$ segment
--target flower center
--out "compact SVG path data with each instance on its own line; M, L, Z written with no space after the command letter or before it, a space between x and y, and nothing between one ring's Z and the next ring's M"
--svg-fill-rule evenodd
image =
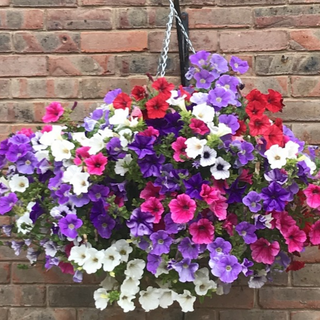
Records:
M273 158L276 160L280 160L282 158L278 155L277 155Z
M26 160L25 163L25 165L30 165L31 163L31 161L30 160Z
M205 79L201 79L200 82L201 83L203 84L207 82L206 81Z
M217 167L218 172L219 171L223 171L224 170L224 166L222 164L218 164Z
M72 224L69 224L68 228L72 230L75 228L74 224L70 223Z
M222 100L222 98L221 97L217 97L216 100L216 101L220 103Z
M207 159L210 158L210 153L206 151L205 153L204 151L203 158Z
M217 249L216 247L216 252L220 253L221 251L222 253L222 248L218 247Z
M103 228L107 228L108 224L107 226L107 223L103 223L102 226Z
M183 268L187 269L189 266L189 265L185 263L184 265L183 263Z
M62 153L68 154L70 152L68 151L70 150L66 149L61 150L64 152Z
M19 187L24 188L25 187L25 183L21 182L19 183Z
M163 244L164 242L164 240L163 239L159 239L158 242L158 244Z
M229 265L227 265L226 268L227 271L231 271L232 269L233 268Z

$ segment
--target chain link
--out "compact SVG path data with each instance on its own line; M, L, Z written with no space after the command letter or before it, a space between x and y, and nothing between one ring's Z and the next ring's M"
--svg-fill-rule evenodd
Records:
M166 25L166 31L165 38L163 42L163 46L159 60L158 68L156 77L161 76L159 77L164 77L167 65L167 64L171 33L173 22L173 18L175 17L180 27L184 37L190 49L195 54L195 50L193 46L186 30L174 6L173 0L169 0L170 4L170 10L168 18L168 21Z

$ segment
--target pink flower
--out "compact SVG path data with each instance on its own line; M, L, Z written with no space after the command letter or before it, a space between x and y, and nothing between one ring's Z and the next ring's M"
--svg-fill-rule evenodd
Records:
M320 243L320 221L317 221L312 225L310 230L309 233L310 242L314 245L319 245Z
M187 157L185 150L187 146L186 146L185 142L187 139L183 137L178 137L176 141L171 144L172 147L175 152L174 153L173 157L175 161L179 162L183 162L186 160L181 159L180 156L182 155L186 157Z
M303 248L303 245L307 238L305 233L302 229L301 231L298 226L293 226L288 229L288 230L284 235L286 242L286 243L288 246L288 251L291 253L297 251L297 252L301 252Z
M309 186L303 191L306 196L306 201L308 205L312 208L318 208L320 205L320 186L309 184Z
M201 187L200 195L207 204L211 204L215 201L218 201L219 199L219 195L220 193L218 189L214 187L210 187L209 185L205 184L204 183Z
M296 223L294 219L286 212L284 211L285 212L277 213L273 213L273 216L276 220L276 227L283 235L286 234L291 227L296 225Z
M140 109L140 108L135 106L132 111L131 113L131 117L143 118L142 117L143 115Z
M199 133L197 134L203 135L210 132L210 131L206 124L201 120L194 118L192 118L190 122L189 128L190 127L194 133Z
M64 110L60 103L58 102L53 102L48 106L46 108L46 113L44 117L42 118L43 122L47 123L50 122L57 122L64 112Z
M27 136L28 137L30 137L33 133L32 129L28 128L23 128L18 132L16 133L21 134L23 134Z
M89 152L90 147L81 147L76 150L76 158L74 159L74 163L77 165L81 165L84 160L91 157L90 156Z
M249 169L242 169L241 173L239 177L239 181L240 181L246 182L250 184L254 183L252 181L253 174L251 174L249 173Z
M210 206L210 209L220 221L226 219L227 213L228 204L226 203L227 199L221 195L219 193L218 198L218 199L212 202Z
M236 214L232 213L228 213L228 214L225 221L224 221L222 226L227 232L230 236L233 236L234 230L234 226L238 224L238 218Z
M154 223L159 223L160 219L161 221L161 216L164 211L163 205L161 203L156 197L151 197L141 205L141 211L146 212L148 212L155 216Z
M189 231L192 236L192 241L197 244L208 244L212 242L214 238L214 227L211 222L207 219L201 219L197 222L192 223L189 227Z
M108 159L100 152L99 154L93 155L89 158L85 159L85 161L84 161L87 166L87 170L89 174L98 175L102 175L106 165L108 163Z
M155 197L159 199L159 200L163 200L165 197L165 195L160 195L159 193L161 189L161 187L155 187L151 181L148 181L145 187L141 192L140 194L140 198L147 200L151 197Z
M41 131L42 133L47 132L51 132L52 130L52 125L45 125L42 129Z
M157 137L159 136L159 131L153 127L152 126L148 126L145 130L139 133L139 135L145 136L152 137L152 136Z
M267 240L263 238L260 238L254 243L250 245L250 247L252 251L252 259L259 263L270 264L274 263L275 255L276 257L280 250L280 245L276 240L271 243Z
M192 199L186 194L179 194L176 199L171 200L168 206L169 206L171 213L171 217L174 223L186 223L193 219L196 208L196 202Z

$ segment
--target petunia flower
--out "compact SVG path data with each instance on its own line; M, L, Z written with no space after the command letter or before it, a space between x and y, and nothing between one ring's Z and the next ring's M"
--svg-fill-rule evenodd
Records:
M42 121L46 123L51 122L57 122L63 114L64 112L64 110L62 106L59 102L53 102L48 106L46 108L46 112L42 119Z
M249 246L252 251L251 255L252 255L253 260L259 263L270 264L272 264L280 250L280 246L278 242L276 241L271 242L271 243L267 240L263 238L261 238Z
M170 209L171 213L172 220L176 223L186 223L193 219L196 208L196 202L192 199L186 194L179 194L176 199L172 199L168 205Z
M212 242L214 238L214 227L212 223L212 222L207 219L203 218L193 223L189 226L189 233L190 233L192 237L192 241L197 244L208 244Z

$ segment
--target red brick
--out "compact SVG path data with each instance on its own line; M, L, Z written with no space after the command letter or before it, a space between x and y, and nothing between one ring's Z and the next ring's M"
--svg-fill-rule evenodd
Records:
M10 4L10 0L0 0L0 6L9 6Z
M82 5L85 6L103 5L122 6L126 5L135 6L144 5L146 4L146 0L116 0L118 1L112 0L82 0Z
M5 53L12 52L11 35L12 34L3 32L1 33L0 34L0 51L1 53Z
M12 6L29 7L75 7L77 4L77 0L11 0Z
M94 75L109 75L115 73L115 60L114 56L108 55L70 55L66 56L48 56L48 62L49 74L53 76L71 76Z
M11 83L9 79L0 79L0 99L9 98L11 97Z
M213 30L190 30L190 38L194 47L196 51L198 50L217 51L218 47L218 35L217 31ZM148 38L148 45L150 52L161 52L163 44L164 36L164 32L154 31L150 31ZM176 34L172 33L169 48L169 52L178 52L178 45L177 38Z
M296 30L290 31L290 39L289 43L291 49L298 51L310 50L311 51L316 50L320 50L320 30L318 29L308 29L306 30Z
M253 51L275 51L282 50L286 49L288 44L287 33L285 30L268 30L264 31L256 30L254 31L242 31L241 33L237 31L233 31L229 32L225 31L220 32L220 47L223 52Z
M313 246L311 247L307 247L305 251L301 254L301 257L295 257L295 260L303 261L309 263L320 263L320 251L318 248L318 246Z
M46 58L42 56L1 56L0 71L0 77L19 76L26 76L30 77L33 76L45 76L47 73L47 69Z
M0 12L0 29L10 29L14 30L19 29L42 29L44 25L44 11L35 9L23 10L17 9L13 10L3 9Z
M308 27L319 26L320 22L320 7L316 5L311 5L307 6L286 6L280 7L262 8L258 8L254 10L255 20L254 18L255 26L259 28L284 27Z
M15 320L19 319L28 320L34 320L38 319L45 320L76 320L76 310L74 309L67 309L63 308L59 309L46 308L48 309L28 308L12 308L9 310L8 319L6 320Z
M275 320L273 319L280 320L287 320L287 312L283 311L277 311L257 310L230 310L226 311L220 311L220 320L234 320L232 319L241 320Z
M34 79L24 78L22 79L12 79L12 85L13 97L20 98L18 99L25 98L79 98L79 79L75 78L58 78Z
M15 255L14 251L11 247L5 246L0 246L0 261L7 261L26 260L25 256L26 256L25 252L22 251L20 255L18 256ZM1 124L0 127L0 135L4 135L8 136L12 131L11 130L11 126L9 125L5 125ZM0 300L0 305L1 303L1 298Z
M320 294L320 289L316 288L285 288L263 287L259 292L259 303L262 308L273 309L311 309L318 308L319 304Z
M319 97L320 95L320 77L312 77L294 76L292 77L291 78L291 82L292 96L295 97Z
M81 52L118 52L143 51L147 49L147 37L148 35L146 31L127 31L123 32L85 32L81 33Z
M46 24L48 30L55 30L64 29L68 30L87 29L112 29L112 13L111 9L76 9L78 10L70 9L64 9L62 10L49 10L48 12Z
M2 285L0 288L1 297L0 302L0 306L20 306L18 307L27 306L44 306L46 303L46 290L45 286L27 285L22 286L8 285Z
M319 320L320 318L320 311L292 311L291 314L291 320Z
M289 3L292 4L298 4L313 3L320 3L320 0L289 0Z
M67 52L65 53L74 52L78 52L80 49L80 34L73 32L28 32L18 32L13 35L13 45L16 52L23 53L38 53L47 52L45 53L54 52Z
M16 102L10 101L6 101L8 102L0 102L0 118L2 122L30 122L34 121L33 106L33 105L27 102L20 104Z
M286 0L216 0L218 6L235 6L254 5L276 5L285 4L286 2Z
M147 313L143 310L139 309L135 309L135 310L128 313L124 313L122 309L119 307L114 307L108 306L105 310L101 311L96 309L89 308L83 309L77 309L78 311L78 320L134 320L146 320L146 317ZM180 320L181 318L182 317L174 319L175 320ZM161 311L165 313L165 310L161 309ZM167 318L163 318L165 319L167 320Z
M298 138L303 140L308 144L315 144L319 145L320 143L320 128L319 123L310 123L306 124L300 123L293 123L292 125L292 129L295 134Z
M249 27L252 25L252 12L250 8L237 8L233 9L227 8L202 8L198 9L188 9L187 11L189 15L189 28L221 28L226 27L230 28Z
M193 312L189 312L185 314L184 318L181 319L188 320L216 320L218 319L217 312L211 309L207 308L203 308L199 307L201 308L196 308Z
M10 272L11 264L9 263L0 263L0 283L2 284L6 284L10 282Z

